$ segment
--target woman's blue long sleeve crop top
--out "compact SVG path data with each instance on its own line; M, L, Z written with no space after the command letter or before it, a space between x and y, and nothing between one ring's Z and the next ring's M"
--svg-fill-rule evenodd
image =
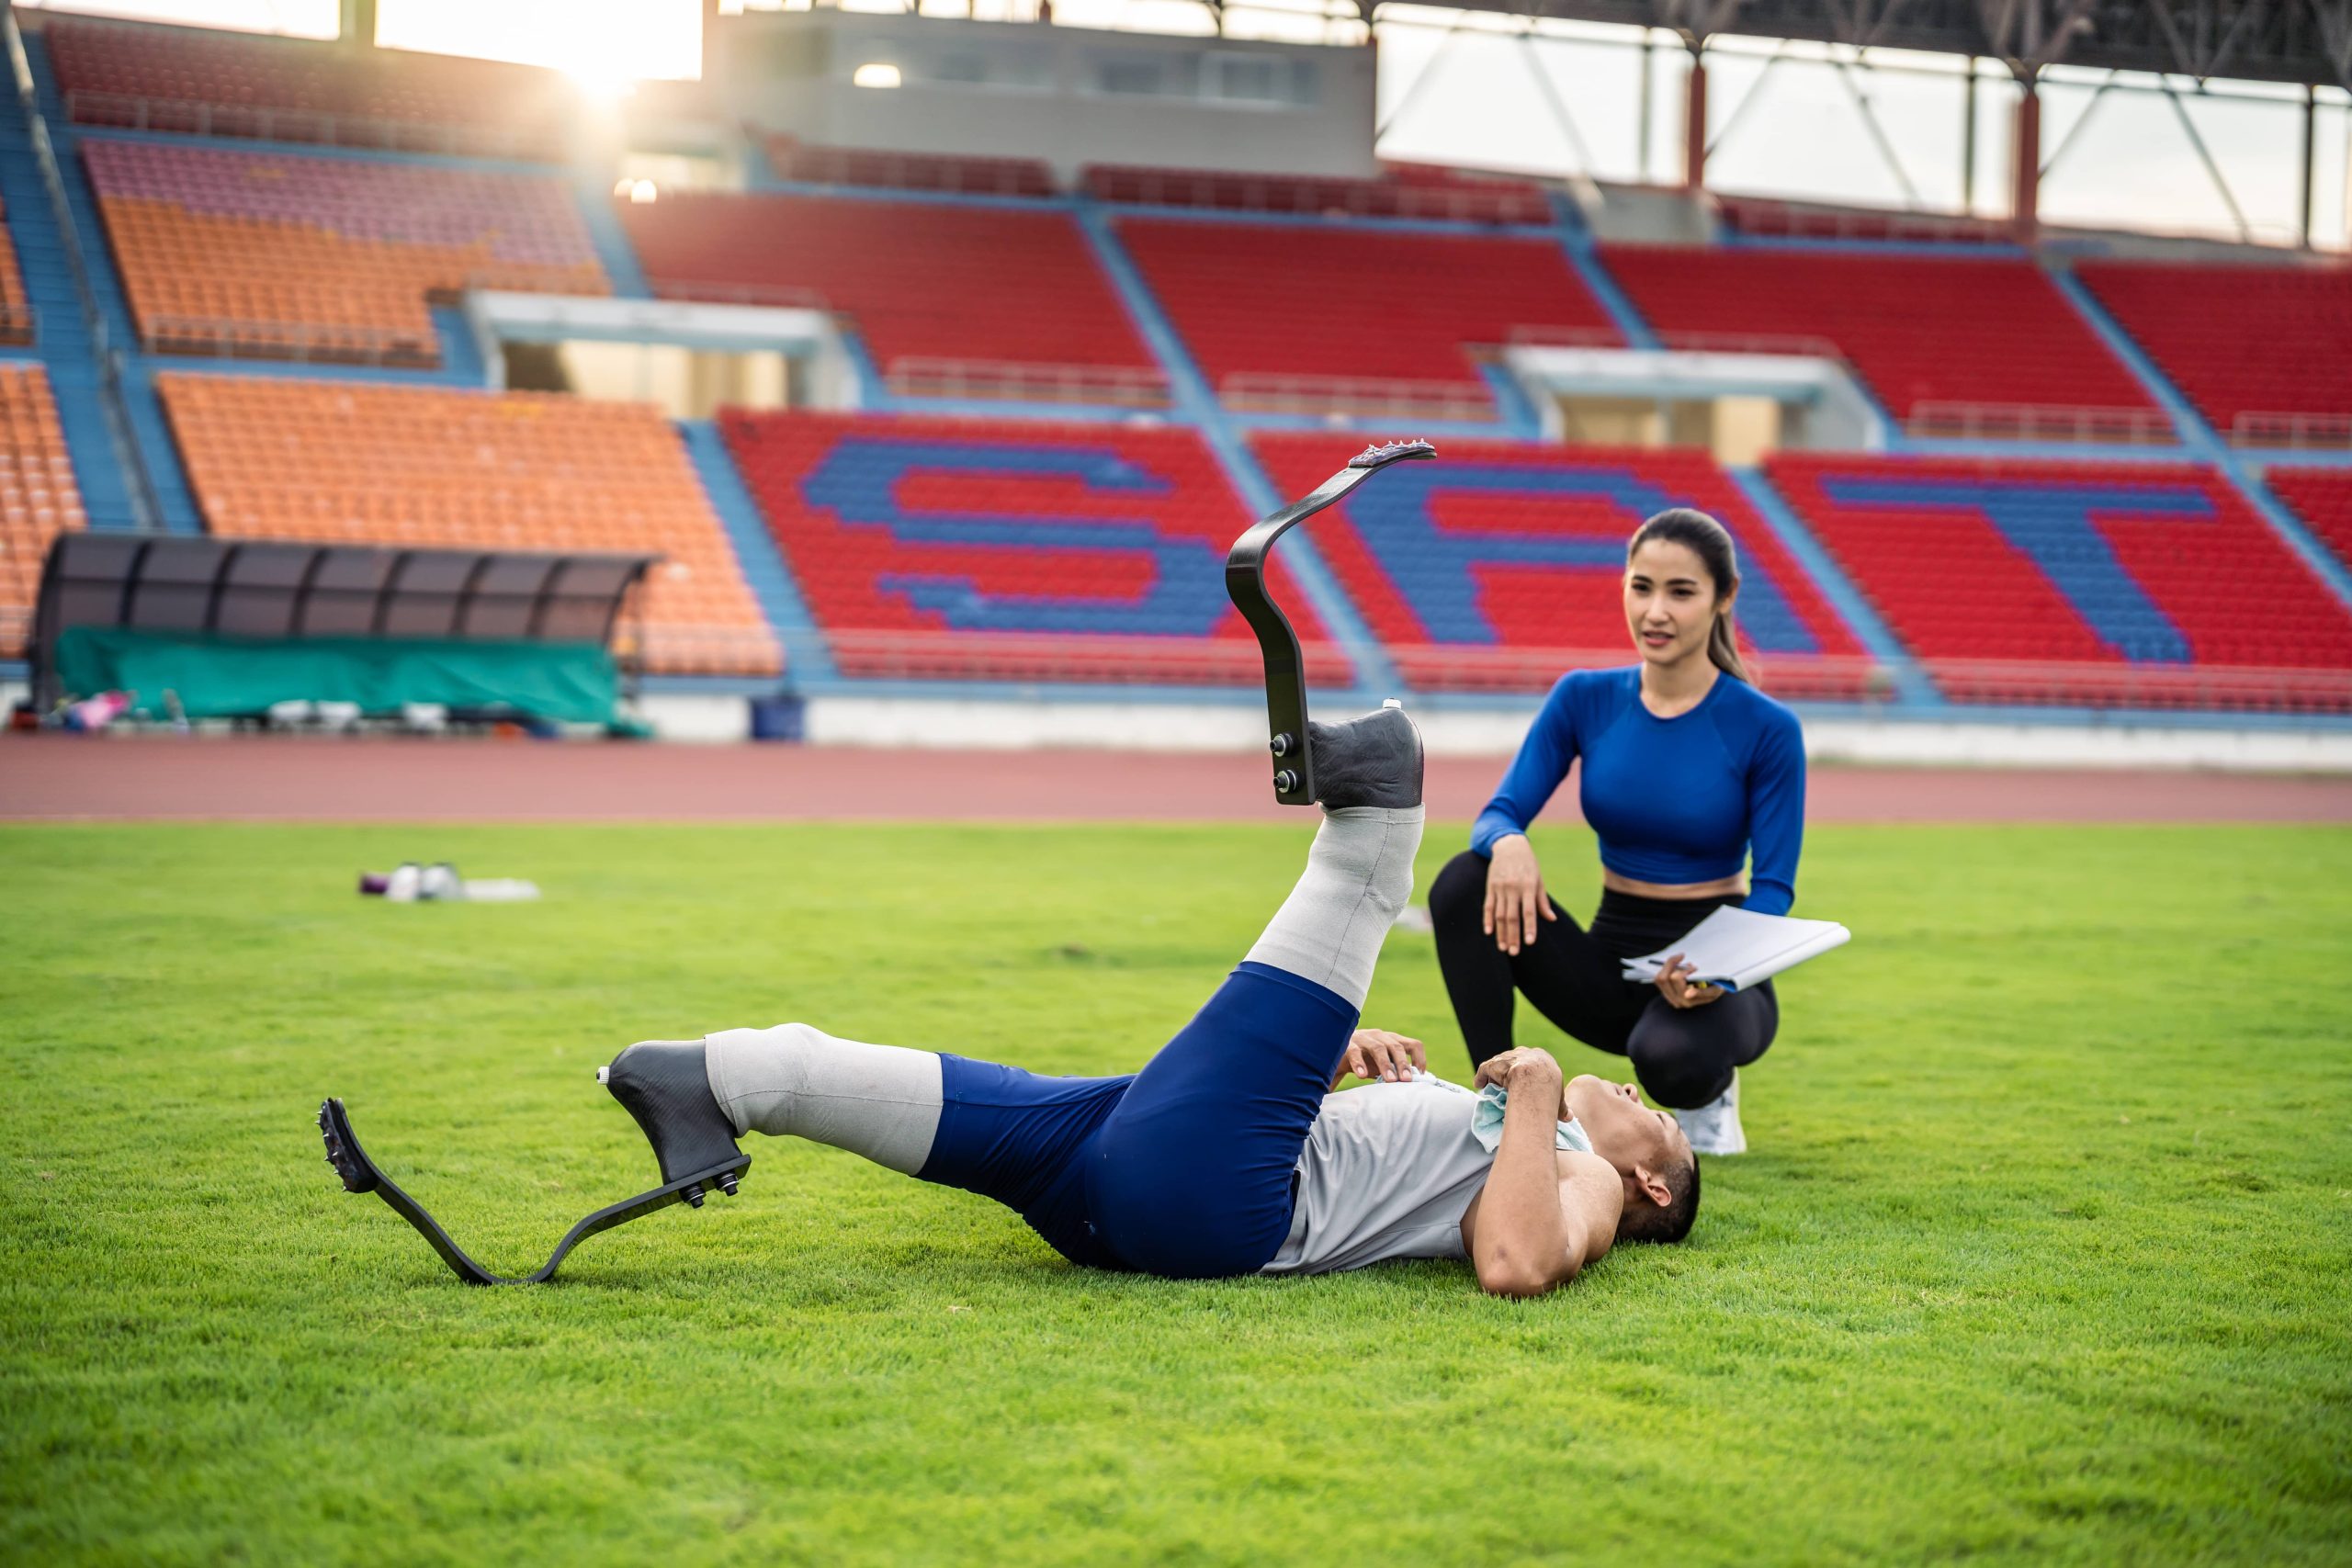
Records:
M1556 682L1501 784L1473 828L1472 849L1486 857L1498 839L1526 830L1580 756L1584 760L1579 797L1583 816L1598 834L1602 865L1629 878L1664 885L1690 885L1736 875L1754 847L1747 909L1780 916L1791 908L1802 839L1805 767L1800 722L1792 711L1741 680L1720 674L1698 705L1670 719L1657 718L1640 700L1640 667L1572 671Z

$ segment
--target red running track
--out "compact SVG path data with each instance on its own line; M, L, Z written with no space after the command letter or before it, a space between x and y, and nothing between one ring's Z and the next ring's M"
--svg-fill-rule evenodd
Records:
M364 822L640 821L889 819L1236 821L1284 819L1295 814L1272 803L1262 761L1239 754L889 750L760 745L720 746L320 738L197 739L22 735L0 738L0 820L206 820ZM2352 778L2155 771L1822 767L1811 773L1807 818L1815 822L2352 822ZM1466 821L1481 808L1503 769L1500 758L1430 759L1426 791L1433 818ZM1556 798L1547 820L1575 820L1573 789Z

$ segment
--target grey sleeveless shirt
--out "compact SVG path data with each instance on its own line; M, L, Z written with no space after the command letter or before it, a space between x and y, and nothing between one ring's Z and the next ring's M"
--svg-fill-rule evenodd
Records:
M1348 1270L1399 1258L1463 1258L1467 1256L1461 1234L1461 1218L1487 1179L1494 1157L1472 1132L1476 1095L1456 1085L1427 1077L1412 1083L1372 1084L1326 1096L1297 1161L1298 1190L1292 1224L1283 1245L1261 1273L1315 1273Z

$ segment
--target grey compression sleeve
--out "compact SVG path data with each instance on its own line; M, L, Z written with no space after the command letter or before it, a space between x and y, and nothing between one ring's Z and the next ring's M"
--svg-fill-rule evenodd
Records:
M798 1136L850 1151L910 1176L920 1172L932 1149L943 1107L941 1062L933 1053L839 1039L797 1021L768 1029L724 1031L707 1036L706 1066L712 1092L737 1132Z
M1385 937L1411 896L1415 856L1421 839L1425 810L1417 806L1402 808L1359 807L1326 810L1300 880L1247 957L1323 985L1362 1010Z

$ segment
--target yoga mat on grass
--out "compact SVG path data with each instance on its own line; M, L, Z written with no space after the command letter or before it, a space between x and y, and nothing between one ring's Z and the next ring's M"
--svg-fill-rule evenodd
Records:
M190 719L254 715L285 701L352 703L368 714L391 713L411 703L472 708L505 706L521 715L554 721L611 725L616 720L617 675L609 651L597 643L337 637L255 639L113 627L74 626L59 636L55 655L59 682L71 698L118 689L135 694L134 711L148 716L167 716L167 690Z

